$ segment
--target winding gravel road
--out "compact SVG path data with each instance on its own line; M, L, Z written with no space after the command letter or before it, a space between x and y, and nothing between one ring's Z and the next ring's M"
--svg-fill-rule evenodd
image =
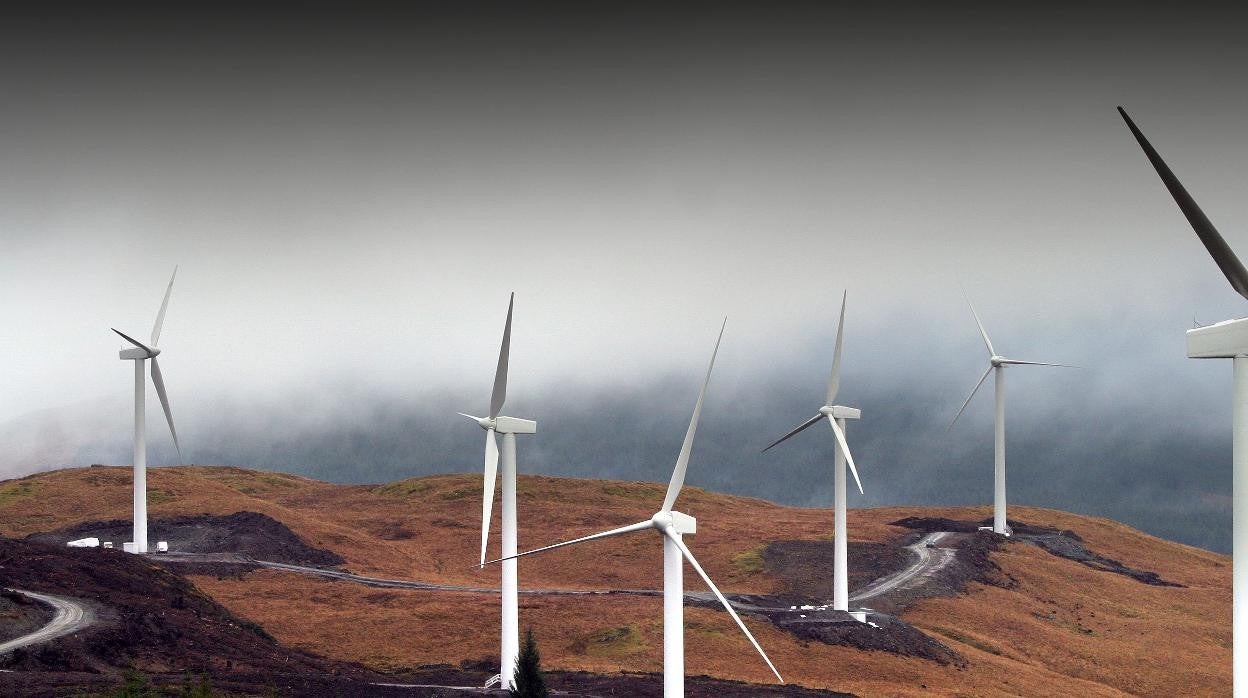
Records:
M310 575L378 587L468 593L498 593L497 587L436 584L427 582L371 577L330 569L251 559L231 554L204 554L183 553L169 555L166 559L172 562L218 562L256 565L264 568ZM851 596L850 602L860 604L902 588L918 585L956 558L956 549L936 546L940 541L950 534L946 532L934 532L926 535L915 543L907 547L917 558L911 565L897 572L875 580ZM662 590L631 589L607 590L530 589L520 589L521 594L532 595L595 596L620 595L662 597ZM726 594L736 609L748 612L778 609L757 605L757 597ZM685 598L696 603L714 602L714 596L709 592L692 591L685 594Z
M253 560L249 562L265 568L313 575L384 588L399 588L453 592L482 593L499 593L498 587L481 587L439 584L433 583L371 577L333 570L267 561ZM622 590L579 590L557 589L520 589L519 594L538 595L562 595L577 596L622 595L662 596L661 590L626 589Z
M917 554L918 558L912 565L896 573L876 580L849 597L850 603L861 603L915 583L920 583L947 565L956 558L956 549L936 547L937 543L950 534L947 532L932 532L906 548Z
M34 632L0 644L0 654L9 652L19 648L44 642L76 632L90 625L94 620L94 614L84 605L74 599L44 594L17 589L11 589L15 592L54 608L55 614L53 619L45 626Z

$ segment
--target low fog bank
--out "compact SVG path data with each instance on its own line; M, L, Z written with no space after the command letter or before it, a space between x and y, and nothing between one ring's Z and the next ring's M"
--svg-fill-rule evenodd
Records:
M1007 398L1008 483L1011 503L1043 506L1115 519L1159 536L1227 553L1231 542L1229 372L1174 356L1166 345L1140 356L1128 371L1068 346L1023 358L1088 361L1085 369L1009 368ZM346 378L257 397L185 396L170 388L187 462L236 465L296 473L336 482L380 482L442 472L480 472L484 432L455 412L484 413L490 369L479 384L455 391L366 384ZM866 494L851 493L850 506L988 504L992 493L992 385L988 380L961 419L948 431L949 421L984 366L981 349L970 343L958 348L959 366L936 371L921 359L931 348L907 346L888 364L871 364L861 355L871 353L850 343L839 402L862 408L864 417L847 428ZM711 387L688 476L689 485L801 506L828 506L831 502L831 433L820 424L763 455L760 449L815 412L822 401L831 337L820 334L793 348L794 365L771 365L736 354L725 344ZM505 413L538 420L538 434L519 437L519 468L524 473L666 482L679 449L701 376L687 371L607 387L557 380L537 385L515 377ZM25 416L0 427L0 475L8 477L59 467L130 462L131 403L124 395ZM154 394L148 396L149 463L173 463L175 455Z

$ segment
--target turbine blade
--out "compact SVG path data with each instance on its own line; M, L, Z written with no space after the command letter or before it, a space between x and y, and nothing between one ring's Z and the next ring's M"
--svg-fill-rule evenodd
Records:
M1077 368L1081 367L1062 364L1028 361L1008 359L1003 359L1000 363L1012 365L1030 365L1056 367Z
M828 420L831 426L837 442L841 450L845 457L850 470L853 475L858 488L861 494L865 494L862 487L861 482L844 433L840 426L832 416L828 415Z
M823 414L817 414L789 432L765 448L762 452L764 453L780 443L786 440L816 423L823 418Z
M666 529L663 533L677 545L683 555L718 599L776 676L780 683L784 683L783 679L776 668L742 620L718 588L711 580L681 538L670 529Z
M151 357L151 377L169 427L178 455L179 465L183 462L179 443L170 408L162 373L160 369L158 361L156 357Z
M149 347L117 330L115 328L111 328L114 332L133 345L147 352L149 357L155 356L155 351Z
M480 566L484 568L491 519L499 454L496 439L496 433L494 429L488 429L486 433L484 465L484 476L481 545Z
M718 350L726 324L725 317L707 370L703 385L700 391L682 447L677 460L661 510L665 512L671 510L683 486L689 459L705 396Z
M535 554L579 543L594 540L625 534L653 527L653 523L650 519L641 522L575 539L547 546L524 552L515 555L488 561L484 564L492 564L529 555Z
M843 295L843 299L835 345L833 365L828 382L825 405L832 405L839 388L843 333L847 298L847 289Z
M1233 251L1167 165L1127 114L1121 106L1118 111L1124 120L1178 206L1234 290L1248 300L1248 272Z
M178 268L176 265L169 282L155 322L151 337L151 345L154 347L158 345L159 336L162 328L172 288Z
M964 411L971 400L986 379L988 375L994 367L990 364L979 380L975 385L969 396L964 402L947 428L946 431L950 430L956 421Z
M989 352L990 356L995 356L996 352L969 296L963 291L969 305L982 337Z
M510 297L504 332L500 348L499 358L497 365L489 415L491 419L498 417L504 404L506 396L510 340L511 334L512 317L514 304L514 291Z

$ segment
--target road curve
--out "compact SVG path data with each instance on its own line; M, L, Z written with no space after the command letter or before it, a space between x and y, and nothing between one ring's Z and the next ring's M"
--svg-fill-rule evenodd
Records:
M53 608L55 612L53 619L46 625L34 632L0 644L0 655L22 647L46 642L78 631L90 625L94 620L94 616L86 606L73 599L11 588L11 591L21 594Z
M231 554L210 554L178 553L164 558L171 562L217 562L255 565L267 569L311 575L375 587L466 593L498 593L498 587L439 584L435 583L364 576L338 570L253 559ZM936 547L937 543L950 534L946 532L934 532L926 535L915 543L906 547L918 557L911 565L895 573L875 580L849 598L849 602L860 603L883 595L914 582L920 582L944 567L956 557L956 549ZM597 596L620 595L662 597L662 590L634 589L602 590L540 589L519 589L521 595ZM735 594L726 594L733 606L739 610L749 612L775 609L756 605L753 598L744 598ZM685 593L685 599L697 603L715 603L715 597L709 592L691 591Z
M916 580L926 579L950 563L956 556L956 549L937 547L936 544L947 536L949 532L932 532L906 548L917 554L918 559L908 567L898 572L876 580L849 597L850 603L860 603L876 598L907 585Z

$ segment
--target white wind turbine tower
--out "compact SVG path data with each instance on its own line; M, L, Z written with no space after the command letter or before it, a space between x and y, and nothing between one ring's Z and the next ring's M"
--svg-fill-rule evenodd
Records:
M1232 488L1233 514L1233 695L1237 698L1248 698L1248 641L1236 636L1248 626L1248 318L1240 318L1186 331L1188 358L1230 358L1233 362ZM1211 222L1123 109L1118 107L1119 112L1168 190L1213 259L1236 292L1248 299L1248 272Z
M514 297L511 293L495 376L488 418L459 413L475 422L486 431L484 466L484 483L480 565L484 567L500 453L496 435L502 433L502 556L514 556L517 551L517 512L516 499L517 477L515 434L535 434L537 425L535 421L503 416L501 412L506 396L510 340ZM501 604L500 681L503 688L511 688L519 653L518 582L517 563L513 557L501 565Z
M835 499L833 610L848 611L846 503L846 483L845 468L847 461L861 494L862 487L845 435L846 419L860 419L860 410L833 404L839 388L843 330L847 292L843 299L835 346L832 368L829 378L824 406L820 407L817 414L765 448L764 452L826 418L834 435L834 477Z
M994 473L994 510L992 531L1002 535L1009 536L1011 532L1007 524L1006 504L1005 454L1004 370L1006 366L1017 365L1029 365L1074 368L1068 365L1010 359L997 354L972 303L968 296L967 300L989 354L989 365L947 428L949 430L964 411L971 400L986 379L990 372L994 374L995 400Z
M134 347L120 350L119 359L134 361L135 369L135 413L133 453L133 547L127 551L143 554L148 552L146 481L145 403L145 363L151 359L151 376L171 433L180 464L182 459L161 370L156 357L161 353L157 347L177 269L175 266L156 319L148 346L114 329L112 330Z
M687 467L707 388L719 345L718 339L714 351L661 508L650 519L626 526L514 555L510 559L588 541L650 529L657 531L663 537L664 551L663 575L664 641L664 698L680 698L684 692L683 558L693 567L741 629L779 680L784 681L766 654L732 607L706 573L683 541L683 536L696 533L696 518L672 509L683 486ZM720 340L724 333L721 325Z

